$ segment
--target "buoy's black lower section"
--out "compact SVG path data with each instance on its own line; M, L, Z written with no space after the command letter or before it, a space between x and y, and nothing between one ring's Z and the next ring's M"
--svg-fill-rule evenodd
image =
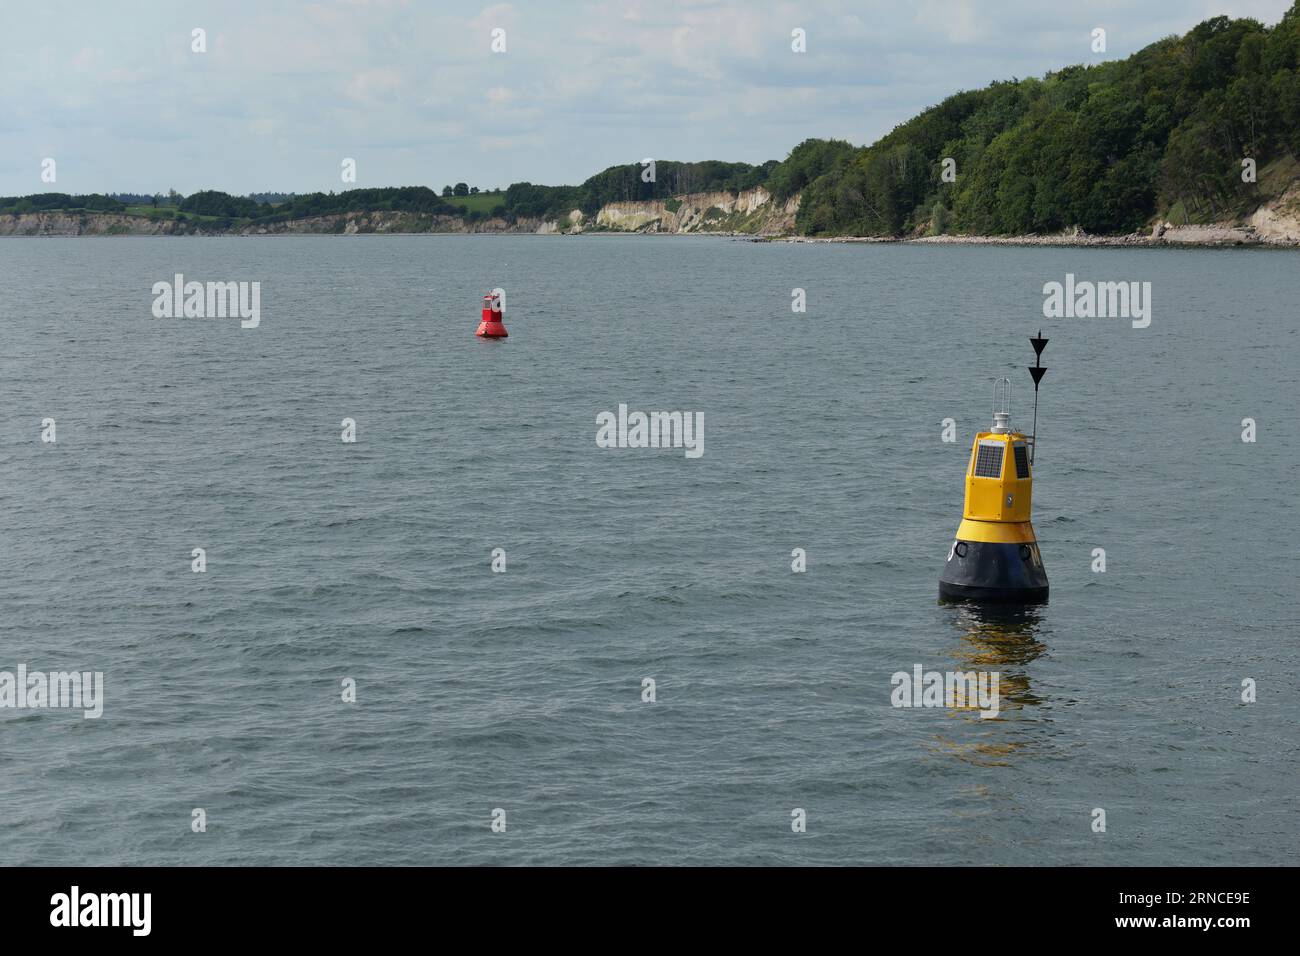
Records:
M1046 602L1049 590L1047 576L1036 544L995 543L958 540L953 546L940 579L940 598L944 600L964 600L995 603L1037 604Z

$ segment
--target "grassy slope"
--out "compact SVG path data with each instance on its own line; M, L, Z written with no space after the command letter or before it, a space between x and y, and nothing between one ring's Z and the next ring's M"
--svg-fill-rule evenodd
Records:
M504 192L496 193L481 193L469 196L442 197L450 205L458 207L465 212L479 211L485 215L489 214L495 206L504 204Z

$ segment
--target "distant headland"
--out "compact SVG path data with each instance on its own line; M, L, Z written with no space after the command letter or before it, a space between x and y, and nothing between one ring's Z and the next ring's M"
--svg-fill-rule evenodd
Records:
M1067 67L1039 78L995 82L985 89L957 93L864 148L839 140L808 139L783 159L762 163L646 161L607 168L577 186L548 186L522 182L489 191L467 185L354 188L330 193L229 195L223 192L70 195L56 192L0 198L0 236L438 233L717 233L767 238L839 240L1121 245L1157 243L1300 245L1300 5L1299 0L1273 28L1250 19L1211 18L1180 37L1163 38L1124 60Z

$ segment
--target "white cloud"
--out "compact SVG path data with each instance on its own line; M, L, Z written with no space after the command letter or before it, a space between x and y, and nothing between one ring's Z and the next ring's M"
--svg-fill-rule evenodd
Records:
M971 0L924 0L917 9L916 22L926 28L941 30L950 42L957 44L966 44L975 42L983 38L984 32Z
M349 99L362 103L371 103L377 100L387 98L401 88L403 82L401 76L396 70L389 68L378 68L354 74L346 85L345 94Z

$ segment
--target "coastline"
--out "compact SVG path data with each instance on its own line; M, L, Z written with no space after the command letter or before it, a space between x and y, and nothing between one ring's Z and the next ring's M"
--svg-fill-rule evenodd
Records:
M1261 209L1248 225L1224 224L1175 226L1165 223L1148 232L1097 236L1078 230L1049 234L1003 235L873 236L805 236L782 232L697 228L686 230L660 228L657 221L628 228L606 225L560 229L555 221L493 219L470 223L457 217L412 215L405 213L333 215L261 225L214 228L204 223L175 220L156 221L113 214L40 213L16 217L0 217L0 238L155 236L227 236L254 237L292 235L341 236L390 235L516 235L566 236L579 235L708 236L753 242L861 244L970 245L1034 247L1239 248L1300 249L1300 220Z
M798 236L780 237L772 241L815 243L886 243L932 245L975 245L1072 247L1215 248L1236 247L1300 249L1300 229L1260 230L1253 226L1199 225L1156 228L1150 234L1134 233L1119 235L1093 235L1078 231L1070 233L1003 236L971 235L954 235L899 237L814 237Z

